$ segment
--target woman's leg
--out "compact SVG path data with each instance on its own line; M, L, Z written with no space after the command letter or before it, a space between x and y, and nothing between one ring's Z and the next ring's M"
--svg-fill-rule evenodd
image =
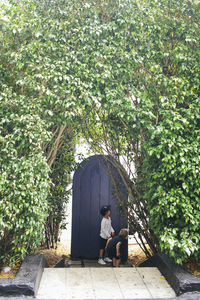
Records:
M105 249L105 257L108 257L108 252L106 248Z
M113 267L116 267L116 258L113 257L112 262L113 260Z
M105 254L104 261L105 261L109 263L113 262L112 261L112 260L109 256L109 254L106 248L105 249ZM111 255L111 257L112 257L112 256Z
M120 262L121 260L120 259L116 259L116 261L115 266L118 267L119 267Z

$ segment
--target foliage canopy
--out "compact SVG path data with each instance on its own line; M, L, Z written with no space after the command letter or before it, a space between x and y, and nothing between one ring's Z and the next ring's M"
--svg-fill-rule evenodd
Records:
M130 200L128 204L130 225L136 229L142 242L143 249L148 254L144 241L148 242L153 253L161 249L180 262L192 255L198 256L200 251L199 194L199 107L199 60L200 56L199 37L199 1L177 0L143 1L139 0L109 1L100 0L70 1L61 0L49 1L26 0L14 1L9 0L7 5L1 5L0 22L1 29L0 38L2 46L0 59L1 101L0 111L1 117L0 137L2 158L1 163L1 191L7 190L8 181L2 177L19 171L10 156L20 165L19 173L23 165L20 160L25 160L27 178L31 178L31 172L42 181L38 186L37 179L32 189L26 189L25 199L32 199L34 192L39 197L44 218L40 220L43 225L48 212L46 201L52 202L53 197L48 192L49 188L59 198L60 194L54 191L62 191L65 184L65 177L73 164L74 137L78 134L84 136L95 152L107 154L118 169L129 192ZM12 200L18 203L23 191L19 189L19 197L1 193L0 205L2 205L0 227L4 239L8 224L4 220L5 204ZM51 205L51 214L57 205L59 201ZM67 162L66 172L63 172L62 164ZM15 214L12 210L9 217L15 219ZM57 189L59 185L57 178L61 178L62 185ZM21 183L18 179L16 191ZM18 233L11 236L16 240ZM63 203L65 195L61 193ZM41 191L39 186L45 186ZM67 160L68 154L71 159Z

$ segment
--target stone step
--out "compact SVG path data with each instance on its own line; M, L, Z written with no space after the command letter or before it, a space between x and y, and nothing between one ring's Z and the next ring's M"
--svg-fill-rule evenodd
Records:
M98 264L98 260L97 259L95 260L79 259L75 259L75 260L69 258L64 255L63 255L62 259L53 267L56 268L65 268L72 267L70 268L85 267L94 267L99 268L104 267L112 267L112 263L106 263L106 265L102 265ZM121 263L120 266L121 268L126 267L135 267L130 263Z
M127 268L112 268L78 267L76 268L45 268L42 277L37 297L39 299L159 299L167 299L175 297L175 293L161 274L157 268Z

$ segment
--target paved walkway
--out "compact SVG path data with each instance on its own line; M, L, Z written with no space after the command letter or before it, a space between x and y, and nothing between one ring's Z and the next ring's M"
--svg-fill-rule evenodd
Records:
M47 268L44 270L37 297L39 299L140 299L173 298L175 297L175 293L161 274L157 268L88 268L90 267L80 268Z

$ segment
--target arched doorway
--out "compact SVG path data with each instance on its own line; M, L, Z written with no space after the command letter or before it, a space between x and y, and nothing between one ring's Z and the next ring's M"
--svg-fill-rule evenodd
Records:
M71 256L88 259L95 259L98 257L99 249L99 239L100 225L102 217L100 214L100 208L104 205L108 204L111 205L111 213L112 225L117 235L122 227L127 227L127 221L120 217L118 206L118 202L113 193L113 189L110 177L108 176L105 165L103 161L103 156L99 155L95 155L90 157L85 161L81 163L81 167L75 172L73 180L72 216L72 231L71 252ZM123 249L123 261L127 260L128 254L128 242ZM127 191L123 188L122 192L127 196ZM118 174L118 180L122 181Z

